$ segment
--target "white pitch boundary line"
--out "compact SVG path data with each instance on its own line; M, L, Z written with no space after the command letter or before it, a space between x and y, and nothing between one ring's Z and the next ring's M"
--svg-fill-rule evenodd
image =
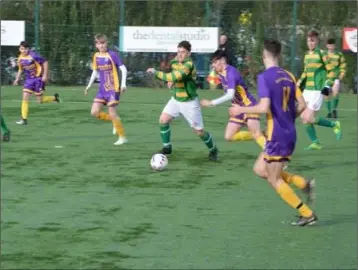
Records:
M65 101L62 103L75 104L81 104L92 103L93 101L91 100L89 101ZM22 102L22 100L9 100L1 99L1 102ZM357 109L349 108L351 109L338 109L338 111L357 111ZM144 105L159 105L156 103L143 103L136 102L135 103L139 104ZM30 102L34 103L38 103L35 101L30 101ZM129 103L133 104L134 102L128 102Z

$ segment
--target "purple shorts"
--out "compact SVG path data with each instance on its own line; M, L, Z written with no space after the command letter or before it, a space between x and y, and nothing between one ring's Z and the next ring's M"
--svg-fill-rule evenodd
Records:
M246 121L250 119L260 120L260 115L258 114L248 114L244 113L242 114L237 115L234 117L230 117L229 122L234 123L240 125L244 125L248 122Z
M295 148L296 140L290 140L278 142L276 141L267 141L265 145L264 156L264 160L269 163L272 162L281 162L290 161Z
M24 83L23 92L34 93L35 93L35 95L39 96L43 95L43 93L45 90L45 83L43 82L41 77L38 77L34 78L26 79Z
M94 102L101 103L108 106L108 107L113 106L115 106L119 104L120 97L120 93L113 90L107 91L100 89L97 93L94 99Z

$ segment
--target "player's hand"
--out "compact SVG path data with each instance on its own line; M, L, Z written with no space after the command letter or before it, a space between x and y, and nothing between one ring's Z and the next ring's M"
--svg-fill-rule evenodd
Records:
M42 80L41 78L42 82L46 83L47 81L47 76L42 76Z
M169 89L172 88L172 87L174 83L172 82L167 82L167 86Z
M155 69L153 68L148 68L146 72L150 74L154 74L155 73Z
M87 96L88 94L88 89L87 87L84 91L84 95Z
M330 88L327 86L325 86L321 91L322 95L327 96L329 96L330 92Z
M122 86L120 90L121 93L124 93L127 89L127 87L126 86Z
M212 105L211 101L206 99L202 99L200 102L200 105L203 107L211 107Z
M18 84L18 80L15 80L13 83L14 86L17 86Z
M229 115L231 116L235 116L242 113L242 107L238 105L234 104L228 109L229 111Z

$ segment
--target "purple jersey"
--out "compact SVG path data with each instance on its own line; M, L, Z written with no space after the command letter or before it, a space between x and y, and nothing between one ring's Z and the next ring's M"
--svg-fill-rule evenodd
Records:
M229 89L234 89L235 93L234 97L232 101L233 104L237 104L241 106L252 106L256 104L257 103L255 99L248 91L248 87L246 86L244 81L240 73L234 66L228 65L227 65L226 69L223 73L219 73L220 80L225 92Z
M112 51L107 51L106 53L102 53L98 52L94 54L93 59L93 69L99 71L100 81L100 88L99 86L100 91L113 91L119 92L119 88L120 84L118 74L119 76L119 67L123 64L119 56L116 52Z
M25 56L21 54L18 58L18 64L19 70L24 71L26 80L42 76L43 71L43 67L42 66L47 60L35 52L34 51L30 51L28 55Z
M270 109L267 115L267 137L268 141L283 142L289 142L296 143L296 130L295 126L296 110L296 97L302 94L296 84L295 77L287 71L279 67L271 67L258 75L258 93L260 98L270 98Z

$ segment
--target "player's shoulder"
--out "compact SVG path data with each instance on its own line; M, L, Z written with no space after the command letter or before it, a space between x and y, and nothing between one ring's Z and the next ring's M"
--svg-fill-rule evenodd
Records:
M195 68L193 61L191 58L187 58L184 62L183 65L187 68L191 69Z
M95 52L94 51L93 56L94 59L98 57L99 56L99 52Z

